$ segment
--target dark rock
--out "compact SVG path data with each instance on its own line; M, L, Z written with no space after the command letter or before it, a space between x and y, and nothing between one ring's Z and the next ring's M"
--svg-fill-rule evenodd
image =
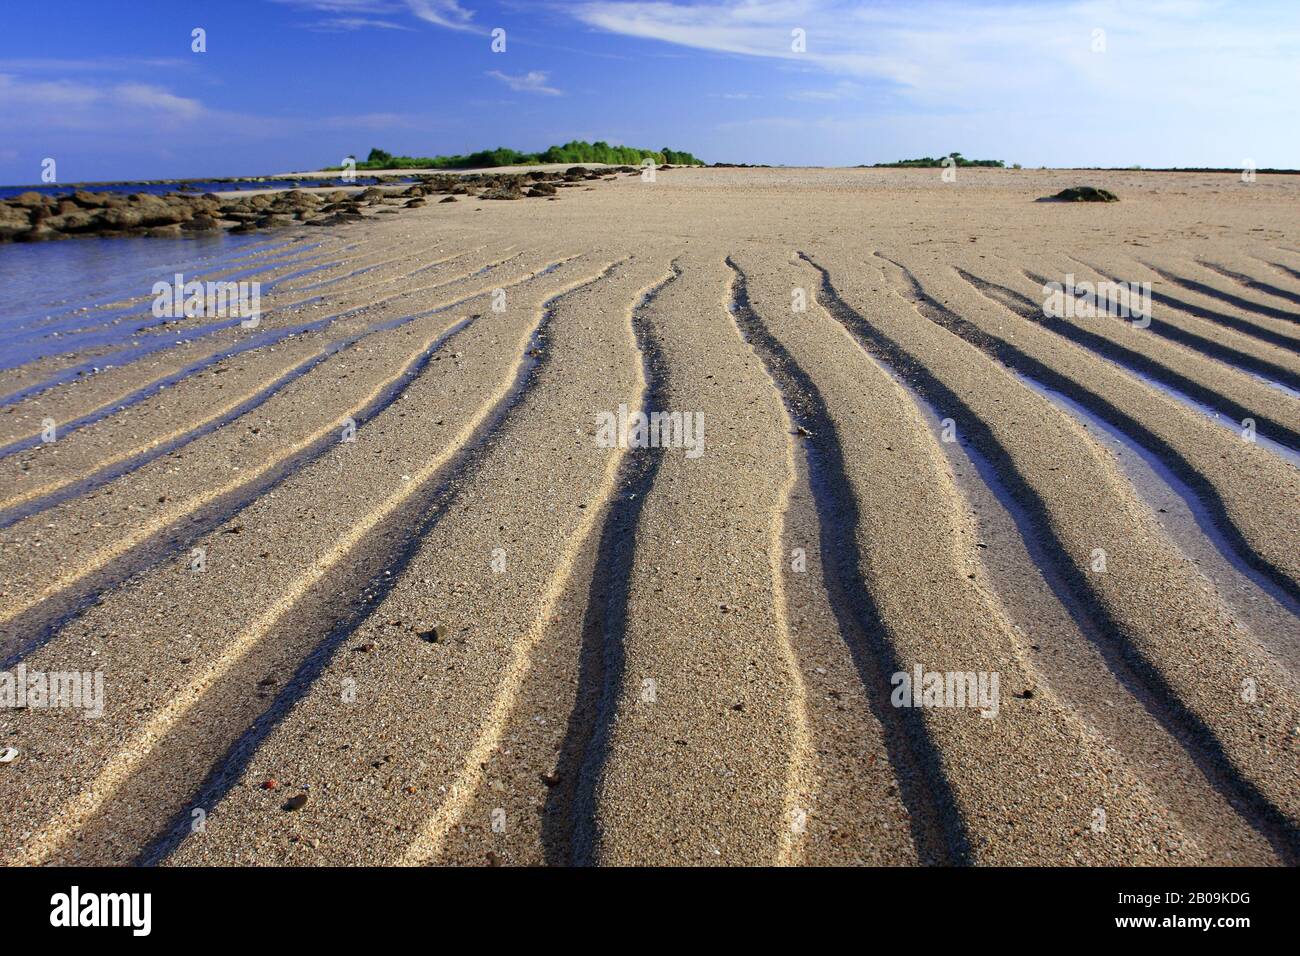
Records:
M8 201L10 205L31 209L41 208L51 203L51 200L41 194L34 191L28 191L22 193Z
M314 209L321 205L321 202L315 195L298 190L294 190L272 200L269 205L281 210L306 209Z
M308 800L308 795L304 793L290 798L283 806L282 809L290 812L298 810L305 806Z
M58 199L32 190L0 203L0 241L40 241L76 235L172 237L192 232L211 232L232 224L231 232L247 233L266 228L280 228L298 223L323 226L359 221L364 207L380 206L418 208L426 204L426 195L445 194L440 202L456 202L458 196L474 196L490 200L519 200L526 196L554 200L557 186L572 186L584 179L602 177L583 167L573 167L564 175L540 171L518 174L425 175L399 192L389 193L373 185L354 195L340 189L318 194L299 189L226 198L209 193L198 195L191 188L162 195L140 192L128 194L79 190ZM397 208L377 210L381 214L397 214ZM247 178L230 182L259 182Z
M138 211L125 206L105 208L97 216L105 229L131 229L143 225L143 215Z
M181 223L193 217L193 211L185 202L173 203L162 197L140 194L134 194L129 200L130 204L128 208L139 213L141 226L161 226Z
M99 193L87 192L78 190L74 192L70 198L71 201L82 208L101 208L106 205L111 201L111 195L107 193Z
M447 628L443 625L431 625L423 624L416 627L416 633L418 637L431 643L442 643L446 641L447 635Z
M1059 201L1076 202L1117 202L1119 198L1107 190L1089 186L1081 186L1065 189L1051 198Z
M34 224L29 230L20 234L15 237L16 241L27 242L47 241L51 240L66 238L64 234L50 228L43 224Z
M11 240L32 229L32 222L30 212L24 208L10 206L0 203L0 241Z
M97 213L84 210L74 205L71 211L67 211L43 220L43 226L65 233L77 233L94 231L100 223L99 217Z
M0 202L0 223L17 223L30 224L32 216L32 210L22 207L11 205L4 202Z
M353 222L362 217L356 217L340 213L331 215L304 220L304 225L313 226L334 226L341 225Z

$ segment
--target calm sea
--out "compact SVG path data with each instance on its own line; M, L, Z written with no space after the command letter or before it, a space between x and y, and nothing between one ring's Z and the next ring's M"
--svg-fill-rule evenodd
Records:
M283 258L307 252L314 243L262 234L201 233L184 239L116 238L86 238L37 243L0 243L0 369L7 369L46 356L63 354L80 348L126 345L136 333L158 322L150 313L153 283L170 280L178 271L188 279L202 279L217 273L237 280L245 267L254 272ZM254 254L258 259L245 263L241 260Z

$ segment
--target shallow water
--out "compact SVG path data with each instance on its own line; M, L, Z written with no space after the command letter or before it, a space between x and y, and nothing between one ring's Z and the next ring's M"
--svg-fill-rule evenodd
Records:
M310 243L271 238L264 234L215 233L180 239L120 238L70 240L46 243L0 245L0 368L9 368L45 355L65 352L71 347L126 343L139 328L138 323L113 321L142 310L140 306L107 310L104 306L150 295L154 282L170 281L177 272L194 277L239 265L246 256L269 254L269 262L311 248ZM64 330L96 328L94 340L79 341L75 346L61 338Z
M1157 457L1124 433L1065 395L1024 376L1016 376L1027 386L1087 426L1095 438L1113 450L1119 465L1150 512L1183 554L1196 564L1240 620L1289 667L1300 670L1300 658L1293 641L1295 619L1300 616L1300 603L1247 563L1226 539L1204 502Z
M13 243L0 246L0 333L12 329L18 320L38 318L148 293L154 278L187 267L192 269L241 254L286 247L287 243L268 240L267 234L198 233L183 239L155 239L140 237L92 238L40 243Z

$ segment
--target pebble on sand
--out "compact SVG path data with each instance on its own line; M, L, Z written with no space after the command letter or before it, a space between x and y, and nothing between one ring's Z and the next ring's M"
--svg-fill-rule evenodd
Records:
M422 624L417 626L416 631L417 635L424 640L431 643L441 643L445 641L447 634L446 626L440 625Z

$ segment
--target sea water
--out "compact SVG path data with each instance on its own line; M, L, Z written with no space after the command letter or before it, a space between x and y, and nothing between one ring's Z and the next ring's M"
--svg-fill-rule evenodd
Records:
M256 233L240 234L214 232L176 239L130 237L69 239L49 242L0 244L0 369L13 367L47 355L61 354L78 345L111 345L129 340L138 330L137 323L123 319L137 314L148 317L154 283L178 273L197 276L239 266L243 257L256 254L272 265L281 255L304 248L308 244Z

